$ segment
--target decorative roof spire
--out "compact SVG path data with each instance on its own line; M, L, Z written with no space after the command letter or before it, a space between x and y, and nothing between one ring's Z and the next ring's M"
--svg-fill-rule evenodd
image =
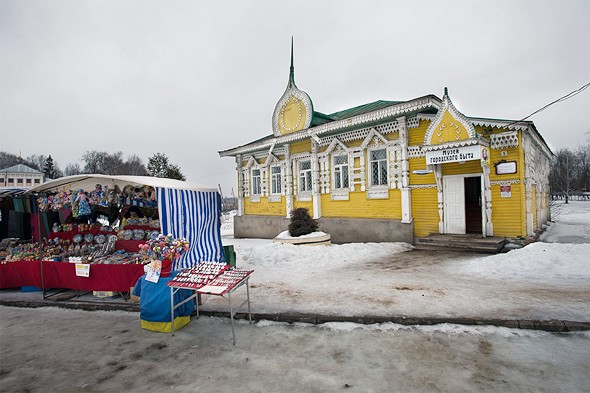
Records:
M448 90L446 86L444 88L444 96L448 96Z
M292 86L296 87L294 77L294 65L293 46L293 37L292 35L291 50L291 59L290 70L289 81L288 86Z

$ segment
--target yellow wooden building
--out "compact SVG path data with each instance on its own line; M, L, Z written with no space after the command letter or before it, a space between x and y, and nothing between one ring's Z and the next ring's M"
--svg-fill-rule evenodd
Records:
M319 221L321 230L330 234L333 242L402 241L413 243L416 237L432 234L480 234L484 237L494 236L516 238L533 235L549 218L549 169L552 153L532 122L466 116L455 107L446 88L442 98L429 95L406 101L378 101L330 114L315 111L311 98L295 84L292 56L287 88L276 105L272 120L273 133L251 143L219 152L221 157L236 157L238 183L238 213L234 221L234 236L272 238L287 229L292 209L304 207Z

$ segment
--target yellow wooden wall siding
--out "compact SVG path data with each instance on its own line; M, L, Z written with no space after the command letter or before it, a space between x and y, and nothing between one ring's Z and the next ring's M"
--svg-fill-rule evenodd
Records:
M511 184L511 197L505 198L501 197L500 189L500 185L492 185L491 189L492 197L492 220L494 228L494 236L514 237L523 236L526 234L522 224L524 220L525 212L523 206L520 202L523 191L521 184Z
M439 231L438 225L439 221L437 198L437 188L418 188L416 189L412 189L411 195L412 199L412 213L414 221L414 235L419 237L428 235L431 233L438 233Z
M306 202L308 201L297 201L297 197L294 197L294 201L293 205L294 205L293 209L302 208L307 208L309 213L313 218L314 214L313 203L312 201Z
M456 162L452 163L448 163L442 164L442 172L443 176L457 175L470 174L478 174L482 173L481 162L480 160L471 160L463 163L463 164Z
M421 170L426 170L426 157L419 157L417 158L409 158L409 171L410 169L409 183L411 185L416 185L437 184L433 173L422 175L416 174L412 171Z
M401 191L389 189L389 199L367 199L366 192L350 192L348 201L332 201L329 194L321 194L322 217L364 218L397 219L401 219Z
M418 128L412 128L408 130L408 146L416 146L423 145L424 143L425 134L431 122L427 120L420 120Z
M311 151L311 139L307 139L305 140L304 140L292 143L289 146L291 156L297 154L302 153L310 153Z
M268 197L260 197L260 202L251 202L249 198L244 198L244 213L248 215L256 215L279 216L286 216L286 201L284 196L281 197L281 202L268 202Z

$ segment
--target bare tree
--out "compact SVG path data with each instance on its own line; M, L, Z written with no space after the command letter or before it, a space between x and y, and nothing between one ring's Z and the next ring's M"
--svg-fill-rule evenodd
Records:
M565 198L565 204L569 203L569 199L572 188L574 177L576 159L574 154L568 149L561 149L555 154L553 165L552 163L550 174L550 184L551 188L554 192L556 191L564 194Z
M136 155L132 154L128 158L124 164L124 170L125 174L140 176L144 176L148 174L145 166L140 158Z
M79 164L75 163L73 164L69 163L71 164L66 165L64 172L65 175L68 176L77 175L82 173L82 171Z

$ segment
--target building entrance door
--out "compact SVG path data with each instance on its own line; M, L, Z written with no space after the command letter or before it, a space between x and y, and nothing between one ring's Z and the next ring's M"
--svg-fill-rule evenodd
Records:
M445 232L451 234L482 233L482 206L481 176L459 176L447 176L443 177L444 201L444 210Z
M465 212L465 204L464 177L460 176L445 176L443 179L444 201L444 212L445 232L451 234L465 234L466 229Z
M482 200L481 195L482 195L481 186L481 177L477 176L477 177L464 177L465 195L465 204L466 226L466 233L481 234L482 232L482 208L481 204Z

